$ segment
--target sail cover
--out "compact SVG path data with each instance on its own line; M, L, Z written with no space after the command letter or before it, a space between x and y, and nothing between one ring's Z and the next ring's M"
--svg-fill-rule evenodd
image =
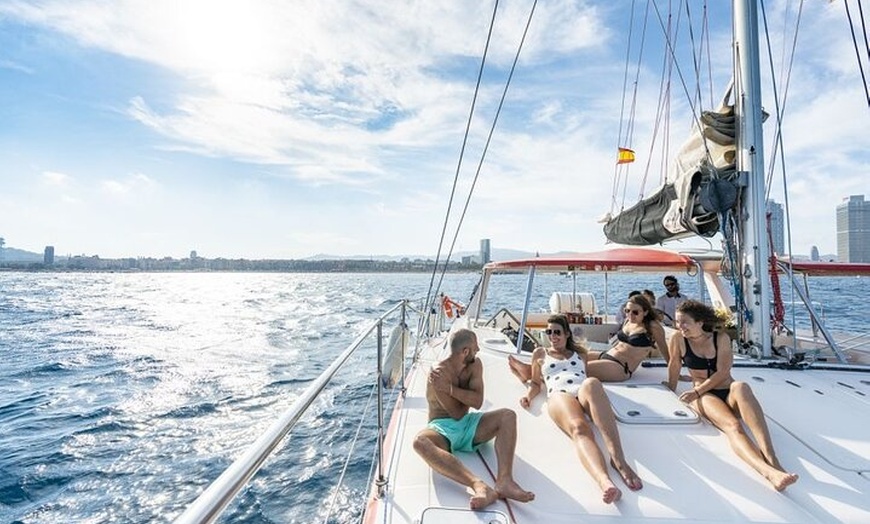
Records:
M651 245L672 239L693 235L709 237L715 235L719 228L718 215L734 205L738 196L735 165L736 152L735 147L736 128L733 107L723 102L718 111L705 111L695 124L689 138L679 151L667 183L650 196L607 220L604 226L604 233L609 241L627 245Z

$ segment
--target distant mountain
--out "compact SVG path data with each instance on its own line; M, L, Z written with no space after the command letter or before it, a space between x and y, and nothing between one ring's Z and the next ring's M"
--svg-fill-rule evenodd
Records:
M17 262L42 262L44 258L43 254L31 252L15 248L5 247L0 250L0 261Z
M404 259L413 260L434 260L436 255L400 255L396 256L392 255L359 255L341 256L325 254L318 254L303 260L321 261L319 260L335 260L339 259L350 260L400 261ZM493 261L500 261L534 257L537 253L511 249L495 248L491 250L491 256ZM479 251L465 251L456 253L451 256L451 261L458 261L467 256L475 256L479 255ZM542 256L549 255L558 255L563 253L541 253ZM446 254L442 253L442 260Z

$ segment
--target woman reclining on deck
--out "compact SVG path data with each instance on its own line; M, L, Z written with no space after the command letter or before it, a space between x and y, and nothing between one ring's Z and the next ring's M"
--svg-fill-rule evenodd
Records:
M643 360L649 356L652 350L657 350L667 363L669 359L665 338L665 334L657 313L646 298L640 294L629 297L624 309L626 320L616 335L616 343L608 350L603 352L589 351L586 368L587 375L605 382L620 382L629 379ZM508 360L511 370L524 384L531 380L531 366L509 355Z
M777 491L781 491L798 480L798 475L786 472L777 459L761 406L747 383L733 380L731 373L733 359L730 338L725 332L713 329L720 323L714 309L700 302L689 300L676 307L675 324L678 330L670 340L670 357L667 386L675 391L682 363L688 368L694 388L680 395L680 400L688 404L726 435L732 448L740 458L768 480ZM739 418L746 422L756 442L748 437Z
M566 315L554 315L548 318L547 334L552 344L551 348L537 347L533 353L528 393L519 399L521 406L528 409L532 401L539 393L543 385L547 391L549 415L559 428L571 437L583 466L598 484L603 492L602 500L606 503L613 503L621 499L622 493L612 482L601 450L595 441L594 434L587 417L598 427L610 456L610 463L618 472L630 490L642 489L642 482L626 461L618 433L615 417L600 381L595 378L587 378L585 370L586 349L575 344Z

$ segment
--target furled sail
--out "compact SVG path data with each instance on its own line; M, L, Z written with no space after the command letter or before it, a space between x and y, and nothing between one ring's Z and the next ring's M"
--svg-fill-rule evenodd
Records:
M612 242L628 245L650 245L677 238L693 235L712 237L719 229L719 214L735 205L738 194L735 165L736 152L735 147L736 128L733 107L723 102L718 111L704 111L694 126L691 134L678 153L667 183L653 194L615 216L607 218L604 227L605 236Z

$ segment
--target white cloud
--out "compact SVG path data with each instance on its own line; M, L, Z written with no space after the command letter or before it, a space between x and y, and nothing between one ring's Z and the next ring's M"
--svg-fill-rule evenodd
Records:
M57 172L53 171L46 171L42 173L42 179L47 185L52 186L66 186L72 181L72 177L64 173Z

